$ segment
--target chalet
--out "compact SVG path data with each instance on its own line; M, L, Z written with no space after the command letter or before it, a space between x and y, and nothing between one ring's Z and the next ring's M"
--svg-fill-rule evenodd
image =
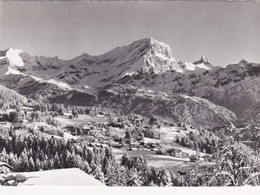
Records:
M191 155L190 158L190 162L195 162L200 159L199 158L199 157L195 155Z
M183 154L181 150L176 150L175 153L175 157L179 158L183 158L182 157Z
M85 125L68 125L64 128L73 135L76 135L89 134L89 132L92 128L91 126Z
M173 126L174 128L175 124L173 123L169 123L169 126Z
M133 147L139 147L140 143L139 145L139 142L129 139L125 139L125 143L130 146Z
M0 174L6 174L10 173L10 172L12 168L13 167L8 164L3 162L0 162Z
M118 148L122 148L123 146L123 144L121 143L112 143L112 147Z
M131 141L130 145L133 147L139 147L140 144L139 143L135 141Z
M178 171L178 174L182 176L182 175L186 175L187 172L183 170L179 170L181 171Z
M130 147L129 146L128 151L136 151L140 149L137 147Z
M131 144L131 139L125 139L125 143L129 145Z
M189 130L189 135L194 135L195 134L195 130Z
M28 112L33 112L33 107L31 106L23 106L22 105L21 110Z
M25 118L25 115L23 114L21 115L19 114L17 119L18 123L23 123Z
M156 144L154 143L149 143L149 148L153 149L156 148Z
M93 130L93 127L88 125L84 125L81 127L84 134L88 134L88 133L92 128Z
M179 149L171 148L167 150L167 153L172 156L179 158L184 158L188 157L188 154Z
M123 139L117 136L115 136L114 139L115 142L122 142L123 140Z

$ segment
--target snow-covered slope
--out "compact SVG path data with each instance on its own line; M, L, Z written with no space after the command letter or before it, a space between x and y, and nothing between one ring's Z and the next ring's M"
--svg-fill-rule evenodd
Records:
M82 186L80 187L91 187L89 186L96 187L105 187L105 184L102 183L96 179L92 176L89 175L81 170L77 168L72 168L68 169L60 169L43 171L31 172L26 172L20 173L29 179L22 184L24 186L33 186L37 187L42 186L50 186L63 187L67 186L71 187L75 186L76 187Z
M4 109L10 106L20 106L27 105L31 104L32 105L36 103L32 100L29 100L25 97L19 94L13 90L7 88L1 85L0 86L0 109Z
M70 84L85 84L89 86L98 87L106 86L112 84L122 77L126 75L132 75L138 72L146 72L153 71L157 73L161 72L165 72L171 70L182 71L178 64L176 59L172 55L170 47L151 38L147 38L142 40L136 41L131 44L130 45L116 48L102 55L96 56L91 56L87 54L84 54L76 58L69 61L72 65L68 67L57 75L57 78L65 81Z

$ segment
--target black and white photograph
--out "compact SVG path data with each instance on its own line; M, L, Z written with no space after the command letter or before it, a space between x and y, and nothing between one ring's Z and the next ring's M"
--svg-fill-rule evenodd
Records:
M260 3L256 1L123 1L4 1L0 2L0 189L13 187L21 189L35 187L93 187L97 188L140 187L156 187L185 189L187 187L241 187L260 186Z

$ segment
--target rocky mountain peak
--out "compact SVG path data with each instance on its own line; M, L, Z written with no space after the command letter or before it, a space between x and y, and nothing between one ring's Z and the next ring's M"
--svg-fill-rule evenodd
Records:
M0 57L5 57L6 56L6 52L10 49L8 49L0 51Z
M204 56L201 56L201 61L204 63L208 63L208 59Z
M209 64L208 60L205 56L201 56L201 59L193 63L193 64L197 65L198 64Z
M249 64L249 62L243 59L243 61L242 59L239 63L239 65L245 65Z
M144 38L146 39L142 39L135 42L132 44L138 43L140 47L142 47L148 49L146 50L151 52L151 54L159 54L164 55L164 56L169 58L173 57L172 55L172 51L169 45L166 44L158 41L152 38Z

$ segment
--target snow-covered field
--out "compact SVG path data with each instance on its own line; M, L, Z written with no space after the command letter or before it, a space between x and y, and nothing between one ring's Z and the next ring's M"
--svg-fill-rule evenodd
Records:
M153 166L158 168L162 168L169 169L175 171L177 171L183 169L183 168L188 166L190 161L189 158L177 158L172 156L162 155L158 155L153 151L144 150L128 151L121 149L117 149L113 148L113 151L115 155L117 161L121 161L122 155L124 155L126 153L129 157L138 156L142 156L146 159L149 166Z
M175 141L177 137L181 138L188 135L191 130L185 130L185 128L181 127L161 127L160 130L160 136L161 136L160 140L162 144L163 142L167 149L168 148L172 148L181 150L181 151L186 153L190 155L198 154L198 155L202 156L207 155L204 153L195 151L195 150L185 147L182 146L175 142Z
M94 177L89 175L81 170L77 168L71 168L67 169L60 169L44 171L32 172L26 172L20 173L28 178L28 180L23 183L23 186L96 186L100 187L106 185L102 183L94 178Z
M182 138L180 137L184 137L187 133L183 127L161 127L159 131L160 131L160 136L162 141L171 141L169 142L175 141L177 137Z
M65 113L64 116L59 116L55 117L56 120L61 123L62 126L70 125L75 124L79 125L80 124L90 122L97 122L101 123L108 122L105 120L107 119L102 116L96 116L80 114L79 113L78 118L69 119L69 114L67 113Z
M142 156L146 159L149 166L153 166L159 168L164 168L169 169L175 172L177 172L184 169L188 167L190 163L190 159L188 157L186 158L176 157L165 155L158 155L155 151L147 150L142 150L126 151L128 150L122 148L118 149L114 148L113 151L115 155L117 161L120 162L122 157L122 155L126 154L131 157L134 156ZM158 139L144 138L144 142L147 143L157 143L161 144L164 149L173 149L180 150L185 153L189 155L198 155L202 156L207 155L201 152L198 152L192 149L184 147L180 145L175 142L176 137L181 137L186 136L189 132L189 131L182 127L161 127L159 131L161 136L160 140Z

